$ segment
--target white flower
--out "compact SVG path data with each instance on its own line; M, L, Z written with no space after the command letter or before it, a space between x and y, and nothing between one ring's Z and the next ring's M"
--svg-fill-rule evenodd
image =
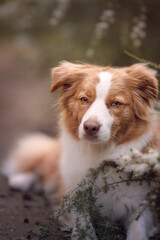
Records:
M150 170L149 165L145 163L140 163L142 164L132 164L125 167L125 171L129 172L134 171L132 172L136 175L134 176L140 176L149 171Z
M127 165L132 161L132 157L128 155L124 155L118 159L117 164L122 167L123 167L123 168Z
M140 38L145 38L146 34L145 31L141 30L142 31L138 31L140 32L138 33Z
M138 175L142 175L150 170L149 165L145 163L141 163L143 164L138 164L137 168L135 170L136 173L138 173Z
M105 10L102 14L101 19L101 21L104 21L112 23L115 21L114 16L114 11L110 9L107 9L109 10Z
M144 154L143 154L142 158L143 162L147 163L152 166L158 163L159 153L153 149L149 149L148 153Z
M138 150L136 149L132 149L132 153L133 157L138 158L138 157L142 157L143 154Z
M151 170L160 171L160 160L159 162L160 155L158 152L153 149L149 148L147 153L143 153L136 149L131 149L131 156L129 155L125 155L118 159L118 163L120 167L121 167L127 172L133 172L135 176L140 176L144 174L144 173L148 173Z
M141 40L137 39L134 41L134 45L137 47L141 46L142 42Z
M157 158L159 155L159 153L155 150L153 148L149 148L148 153L156 154Z
M132 165L127 165L124 169L124 171L128 172L132 172L133 171L134 172L138 164L130 164Z
M147 163L152 166L153 165L154 165L158 162L157 157L152 154L145 154L144 156L143 154L142 160L143 158L143 162Z
M139 27L141 28L145 28L146 27L146 23L144 21L140 21L138 24Z
M132 160L131 156L127 155L124 155L122 158L122 159L124 162L128 162Z
M160 171L160 163L157 163L153 168L154 171Z

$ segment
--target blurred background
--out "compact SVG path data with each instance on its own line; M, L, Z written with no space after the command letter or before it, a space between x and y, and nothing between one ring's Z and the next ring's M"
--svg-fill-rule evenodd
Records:
M49 94L50 82L50 69L55 66L62 60L88 62L101 65L115 65L120 66L129 65L137 61L124 53L126 50L135 55L148 61L160 63L159 45L160 43L160 16L159 12L160 8L160 1L158 0L98 0L40 0L1 0L0 3L0 159L3 159L10 150L18 138L29 132L35 132L40 131L52 135L57 134L57 110L52 107L56 101L56 94Z

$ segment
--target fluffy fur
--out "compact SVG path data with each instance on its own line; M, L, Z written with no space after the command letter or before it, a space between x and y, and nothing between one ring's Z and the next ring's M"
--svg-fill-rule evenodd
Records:
M92 65L82 64L74 64L67 62L62 62L60 65L52 70L52 78L51 93L60 87L59 104L61 108L60 123L61 134L59 140L54 140L41 135L37 136L32 136L20 142L20 144L10 156L10 160L6 162L4 172L8 175L10 185L15 188L28 189L35 179L35 176L41 176L43 185L47 190L58 187L60 195L74 188L86 174L89 168L97 168L103 160L112 159L118 163L118 158L123 155L131 155L130 149L135 148L141 151L147 146L151 146L157 150L160 150L160 140L156 130L160 126L158 121L154 120L151 104L151 100L156 100L158 93L158 84L157 80L153 74L145 65L137 64L123 68L101 67ZM114 190L110 190L109 193L99 195L98 202L103 204L104 207L103 212L114 220L121 220L126 229L127 233L127 240L139 240L146 240L155 230L152 217L152 212L148 209L142 214L138 221L134 220L142 200L146 199L148 193L152 189L146 184L141 185L134 183L130 186L126 186L126 184L122 184ZM114 174L109 177L108 182L114 182L119 178L119 174ZM126 173L122 173L124 178ZM101 181L96 183L100 185Z

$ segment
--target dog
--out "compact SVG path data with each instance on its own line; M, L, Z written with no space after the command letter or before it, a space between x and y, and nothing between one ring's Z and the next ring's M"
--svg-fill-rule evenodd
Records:
M131 155L130 149L136 149L142 152L147 145L160 152L160 137L159 135L160 125L159 121L155 119L151 102L156 100L158 93L158 82L153 71L143 64L137 64L127 67L104 67L87 64L76 64L64 61L52 70L52 82L50 91L53 92L60 88L59 97L59 105L61 110L59 123L60 129L60 135L58 139L54 139L40 134L29 136L20 141L18 145L11 154L3 169L5 173L8 177L10 186L16 188L23 190L28 190L38 176L41 176L42 183L44 188L47 192L51 189L57 190L59 196L63 195L67 192L75 188L80 181L84 178L90 168L96 168L101 164L103 160L114 160L118 165L118 159L124 155ZM103 205L103 213L116 221L121 221L125 228L127 233L127 240L146 240L152 235L155 230L153 222L153 215L149 208L142 213L138 220L135 220L136 215L142 201L147 198L147 194L151 191L151 187L146 183L140 184L132 183L131 185L121 184L116 190L112 190L106 194L100 196L99 203ZM118 178L118 173L109 176L109 181L114 183ZM76 232L74 224L73 225L73 233ZM93 232L93 240L96 236ZM124 177L127 173L123 173ZM73 217L74 221L76 216Z

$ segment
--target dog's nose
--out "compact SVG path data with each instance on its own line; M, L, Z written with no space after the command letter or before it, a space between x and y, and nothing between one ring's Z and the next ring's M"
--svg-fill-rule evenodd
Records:
M98 132L100 128L100 124L99 123L95 121L88 120L84 122L84 130L86 134L90 136L94 135Z

